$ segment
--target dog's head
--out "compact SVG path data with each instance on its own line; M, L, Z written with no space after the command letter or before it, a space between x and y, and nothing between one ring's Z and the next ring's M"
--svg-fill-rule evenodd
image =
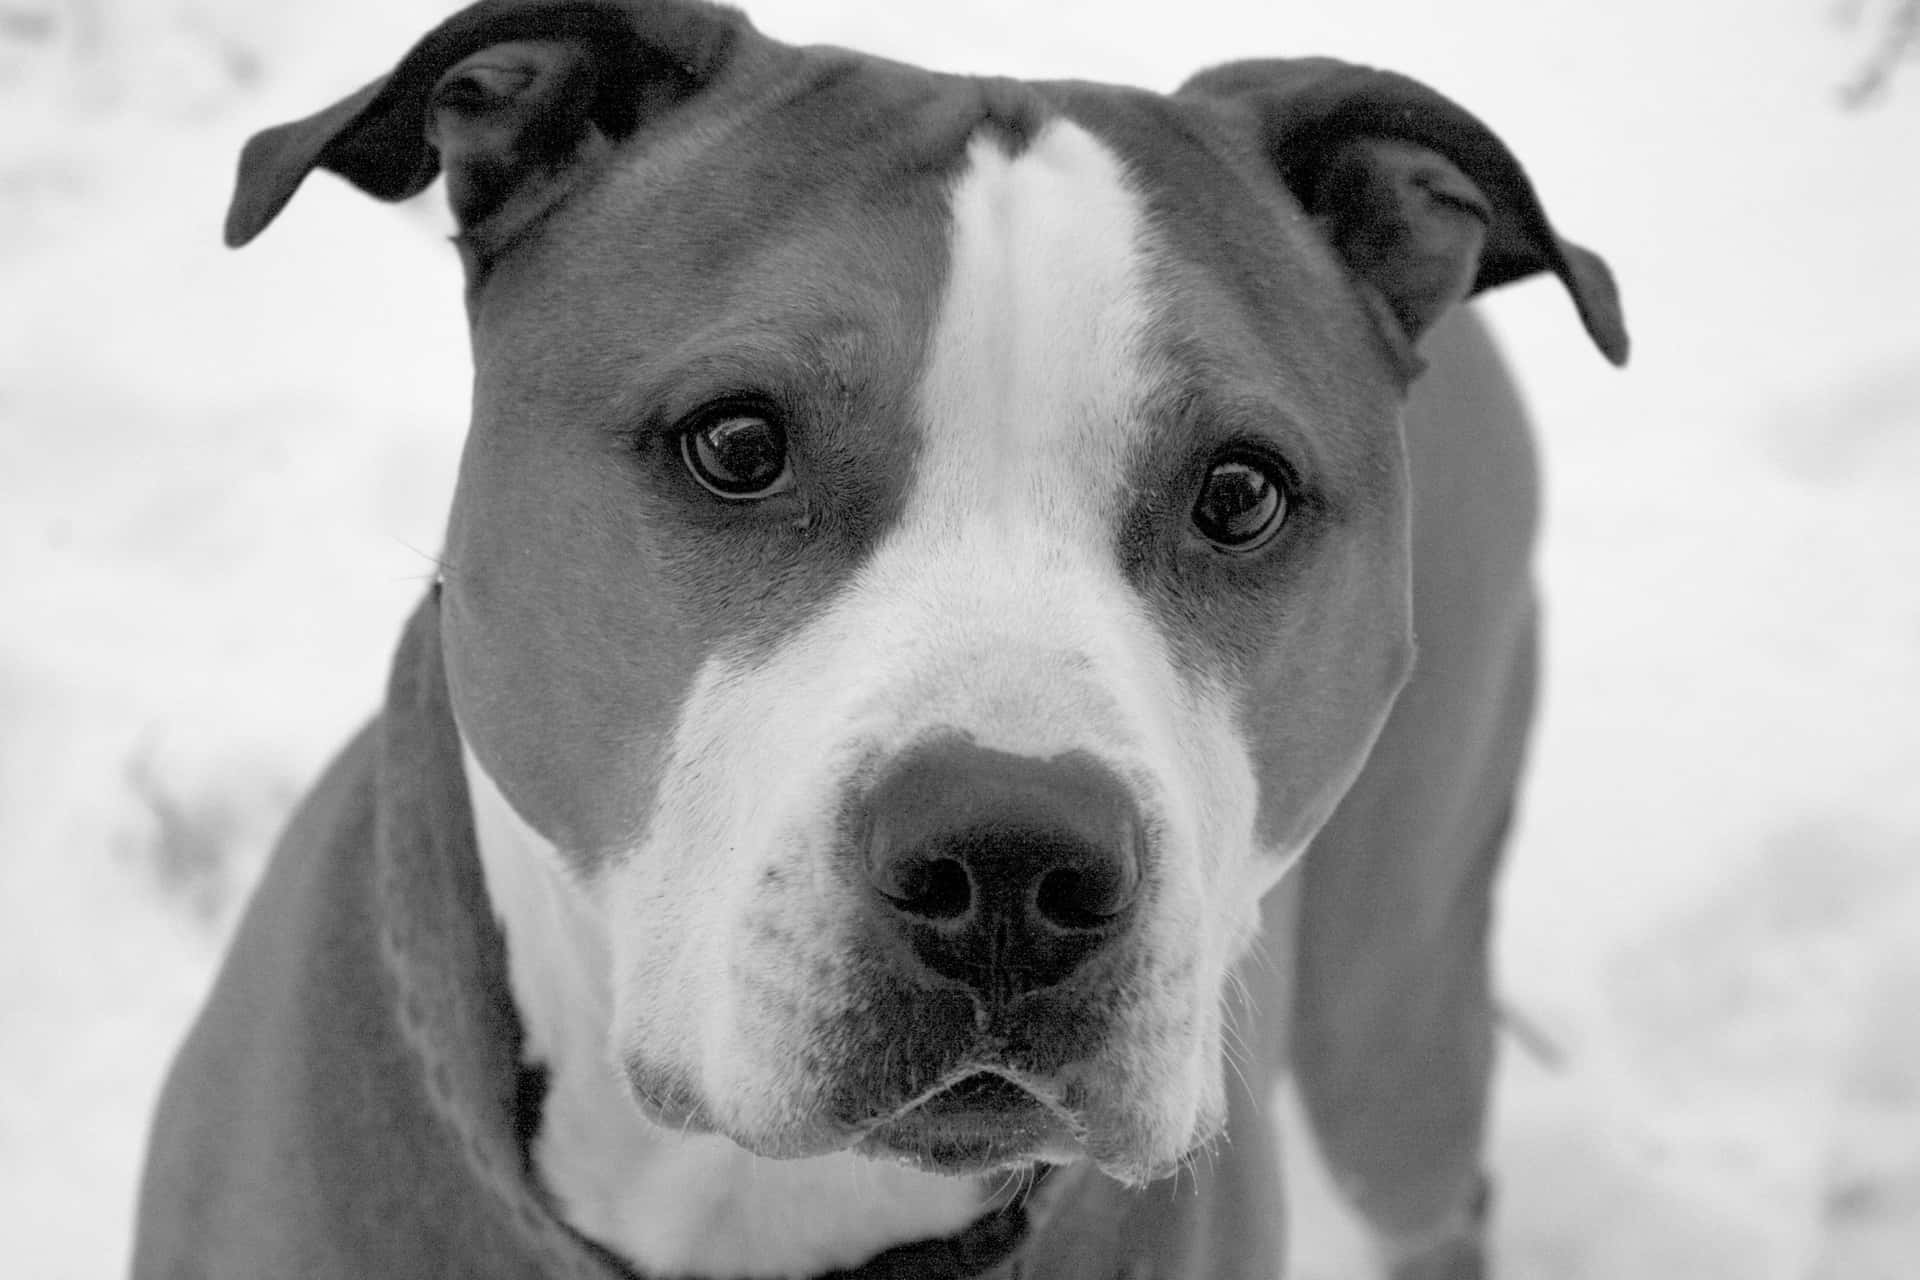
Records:
M856 1147L954 1171L1085 1156L1133 1182L1161 1174L1223 1120L1223 988L1256 927L1261 896L1301 852L1359 771L1411 665L1407 482L1397 416L1423 330L1475 290L1545 269L1559 276L1610 357L1626 343L1604 266L1553 233L1516 162L1482 124L1405 78L1325 61L1234 63L1174 93L960 78L761 38L736 13L683 0L498 0L454 16L361 94L249 144L227 233L238 244L260 232L315 166L387 199L413 195L444 171L465 261L476 370L473 418L445 551L444 634L455 710L470 748L608 924L614 968L612 1041L640 1106L778 1156Z

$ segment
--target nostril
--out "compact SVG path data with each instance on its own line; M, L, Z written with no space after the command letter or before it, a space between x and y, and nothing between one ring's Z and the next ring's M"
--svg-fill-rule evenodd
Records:
M971 908L972 890L969 875L960 861L949 857L931 858L902 858L890 864L877 886L896 907L905 912L935 921L955 920L964 917Z
M1132 895L1127 878L1116 871L1061 868L1048 873L1040 879L1035 906L1042 919L1055 927L1068 930L1093 930L1106 925L1129 905Z
M891 763L847 810L875 927L930 975L976 987L1009 981L1022 992L1055 986L1124 933L1144 886L1144 823L1129 787L1101 762L1072 753L1038 760L941 739Z

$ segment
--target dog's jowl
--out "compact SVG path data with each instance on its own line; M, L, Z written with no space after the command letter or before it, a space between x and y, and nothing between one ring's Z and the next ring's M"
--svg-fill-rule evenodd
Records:
M731 10L680 0L487 0L449 19L365 90L247 144L226 231L235 245L261 233L316 167L385 200L413 196L444 173L466 272L476 380L440 583L402 637L385 706L297 811L162 1097L142 1196L136 1276L1274 1277L1285 1264L1274 1096L1297 1094L1312 1148L1368 1233L1373 1274L1458 1280L1485 1273L1481 1140L1491 1054L1488 901L1522 758L1532 688L1532 461L1515 396L1482 330L1457 307L1477 291L1543 271L1559 278L1601 351L1619 362L1627 344L1606 267L1552 230L1520 166L1479 120L1412 80L1324 60L1239 62L1202 73L1177 93L940 75L840 50L780 46Z

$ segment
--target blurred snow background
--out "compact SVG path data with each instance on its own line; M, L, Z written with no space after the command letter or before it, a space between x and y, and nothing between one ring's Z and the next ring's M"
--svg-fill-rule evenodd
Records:
M1533 777L1504 898L1503 989L1552 1053L1506 1052L1498 1126L1503 1275L1559 1279L1912 1280L1920 1266L1920 65L1867 110L1839 106L1896 0L1622 0L1550 7L1520 0L1190 0L1176 7L1081 3L765 0L747 7L772 35L844 43L948 68L1125 80L1168 89L1198 66L1239 56L1326 52L1418 74L1488 118L1524 158L1562 230L1608 255L1623 283L1636 359L1622 376L1591 353L1559 291L1533 282L1491 303L1544 428L1551 512L1541 571L1551 608L1551 667ZM428 576L463 422L466 363L455 262L433 198L395 211L317 178L256 247L231 256L217 242L234 157L249 131L318 107L375 75L449 6L424 0L0 0L0 1229L11 1275L96 1277L123 1271L141 1139L154 1090L276 824L325 756L374 707L395 629Z

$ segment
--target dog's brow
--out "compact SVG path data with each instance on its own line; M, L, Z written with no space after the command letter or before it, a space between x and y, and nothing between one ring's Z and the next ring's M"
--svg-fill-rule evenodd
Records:
M1162 455L1174 451L1204 451L1246 442L1267 441L1279 449L1302 483L1318 484L1323 470L1322 447L1280 395L1228 377L1170 374L1148 389L1139 413L1151 429L1140 439L1141 448Z
M607 401L602 419L616 431L641 437L668 430L705 405L730 395L762 394L780 403L842 401L856 394L865 379L862 374L869 344L862 327L840 316L822 315L774 323L762 320L746 328L733 327L719 333L703 333L660 356L639 361Z

